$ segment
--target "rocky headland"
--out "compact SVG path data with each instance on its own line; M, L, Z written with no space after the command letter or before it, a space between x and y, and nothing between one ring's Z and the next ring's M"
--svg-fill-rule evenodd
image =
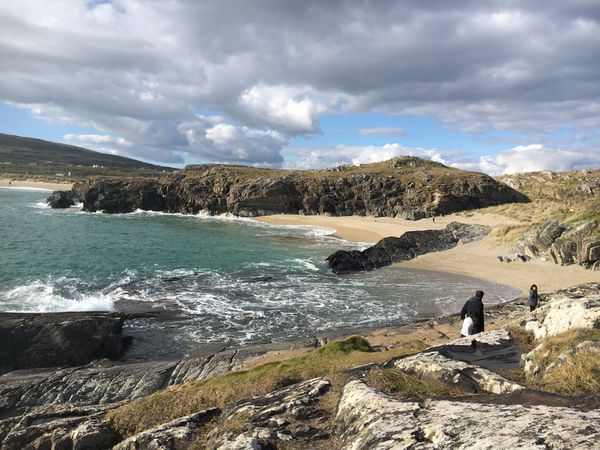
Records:
M430 216L513 202L528 202L526 196L486 175L447 167L438 163L413 157L401 157L389 161L358 166L344 166L331 169L298 171L261 169L241 166L213 165L188 166L185 170L155 179L96 178L75 184L71 191L55 192L49 199L51 207L60 208L82 201L84 212L128 213L140 209L173 213L196 214L202 211L212 214L228 213L248 217L280 213L335 216L362 215L398 217L414 220Z
M455 315L381 330L335 342L319 339L289 360L282 348L256 347L225 350L210 354L196 353L172 360L128 362L126 358L111 360L100 353L91 361L64 358L57 350L87 343L76 334L56 332L61 328L76 329L103 342L120 337L118 327L108 326L116 318L109 314L48 315L53 318L0 316L3 333L33 335L46 325L48 335L60 334L61 339L42 339L52 357L23 369L14 369L0 376L0 440L3 449L109 449L143 449L217 448L222 449L334 448L354 449L371 448L480 448L499 449L530 448L594 448L600 440L600 392L598 356L600 341L600 283L591 283L542 295L541 307L529 314L524 298L487 310L489 331L472 337L455 339L461 322ZM14 356L2 354L3 368L13 364ZM262 364L268 354L279 354L279 361Z

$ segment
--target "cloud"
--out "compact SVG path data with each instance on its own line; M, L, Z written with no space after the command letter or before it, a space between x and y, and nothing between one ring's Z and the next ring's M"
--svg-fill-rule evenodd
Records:
M35 0L5 0L0 3L0 98L30 109L49 120L95 128L99 135L119 136L131 143L126 153L172 161L188 154L204 158L274 164L282 159L277 149L297 136L320 132L319 119L325 114L376 112L406 115L423 115L441 118L447 126L471 133L493 130L547 134L568 125L573 134L592 135L600 126L600 3L587 1L567 2L459 1L449 2L354 2L346 0L289 2L271 0L214 2L118 0L109 1ZM218 114L237 131L226 146L217 136L224 128L205 133L210 127L196 118L196 111ZM200 138L193 146L182 129L193 123ZM241 147L243 135L250 143L245 153ZM365 135L378 135L375 127Z
M131 144L123 138L115 137L107 135L85 134L68 134L63 137L63 139L69 142L76 142L82 144L116 144L122 146L127 146Z
M493 175L508 174L546 170L555 171L571 170L589 167L600 167L600 152L596 149L560 149L548 148L540 144L531 144L513 147L494 156L482 156L479 161L463 163L453 163L452 166L467 170L481 171Z
M368 128L359 128L358 130L359 134L366 136L399 136L403 135L406 131L402 128L394 127L372 127Z
M456 156L460 152L449 150L444 153L436 149L429 149L417 147L406 147L396 143L391 143L380 146L357 146L339 145L322 148L287 148L282 152L288 159L284 167L297 169L318 168L323 168L349 164L357 165L388 160L400 156L415 156L446 164L446 158Z

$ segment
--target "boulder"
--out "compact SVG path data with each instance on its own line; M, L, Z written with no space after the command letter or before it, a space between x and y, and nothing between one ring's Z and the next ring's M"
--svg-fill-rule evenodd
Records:
M558 237L562 235L566 228L565 226L561 224L555 219L550 219L545 222L538 228L536 237L539 243L543 246L542 251L547 250Z
M584 263L594 262L600 260L600 236L596 236L587 238L582 241L581 254L581 262Z
M58 209L67 208L75 204L76 197L74 191L55 191L46 199L50 207Z

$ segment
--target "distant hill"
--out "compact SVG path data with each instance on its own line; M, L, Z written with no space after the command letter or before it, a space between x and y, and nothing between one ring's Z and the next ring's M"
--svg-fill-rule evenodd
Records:
M156 175L165 171L172 171L172 168L150 164L130 158L109 154L102 153L75 146L37 139L4 134L0 133L0 173L15 175L25 175L56 176L57 173L66 173L71 172L73 177L83 177L91 175L136 175L145 176Z

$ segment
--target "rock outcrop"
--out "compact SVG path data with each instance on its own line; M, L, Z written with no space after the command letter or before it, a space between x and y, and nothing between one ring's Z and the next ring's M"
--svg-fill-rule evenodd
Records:
M367 448L392 449L431 449L450 448L473 449L560 448L594 448L600 440L600 412L596 410L585 412L563 407L479 403L428 399L423 402L399 401L374 390L359 380L346 385L338 407L337 418L342 430L342 449L355 450Z
M405 233L399 237L388 237L381 240L376 244L363 251L354 250L350 251L341 250L334 253L327 258L328 265L337 275L341 274L374 269L392 264L396 262L405 261L426 253L447 250L461 244L472 242L486 236L490 231L489 227L478 225L472 225L453 222L447 225L445 229L439 230L411 231Z
M542 339L546 337L560 334L572 329L600 328L600 283L591 283L561 290L542 296L541 306L533 312L525 322L524 328L534 333L536 339Z
M210 165L189 166L183 171L158 179L139 179L133 180L100 178L74 184L73 191L82 202L84 211L103 211L109 213L127 213L138 209L190 214L206 211L211 214L230 213L241 216L253 216L279 213L302 214L397 216L414 220L433 215L442 214L512 202L527 202L526 196L484 174L468 172L446 167L438 163L411 157L401 157L385 162L359 166L347 166L318 171L295 171L260 169L240 166Z
M555 219L549 219L541 225L537 230L527 233L517 240L516 245L517 251L531 257L540 257L552 261L556 264L564 265L579 264L588 269L600 270L600 236L596 232L598 225L596 220L584 221L569 225L561 224Z
M156 427L137 434L126 439L113 447L113 450L135 450L142 449L157 450L182 448L186 442L189 446L196 437L196 429L202 424L207 422L220 413L217 408L212 408L179 418Z
M124 317L115 314L99 313L70 313L38 314L0 313L0 342L4 342L0 349L0 373L21 369L44 367L80 366L98 358L119 359L131 340L121 335Z
M68 208L76 203L78 199L74 191L55 191L48 197L47 201L50 207L59 209L64 208Z

